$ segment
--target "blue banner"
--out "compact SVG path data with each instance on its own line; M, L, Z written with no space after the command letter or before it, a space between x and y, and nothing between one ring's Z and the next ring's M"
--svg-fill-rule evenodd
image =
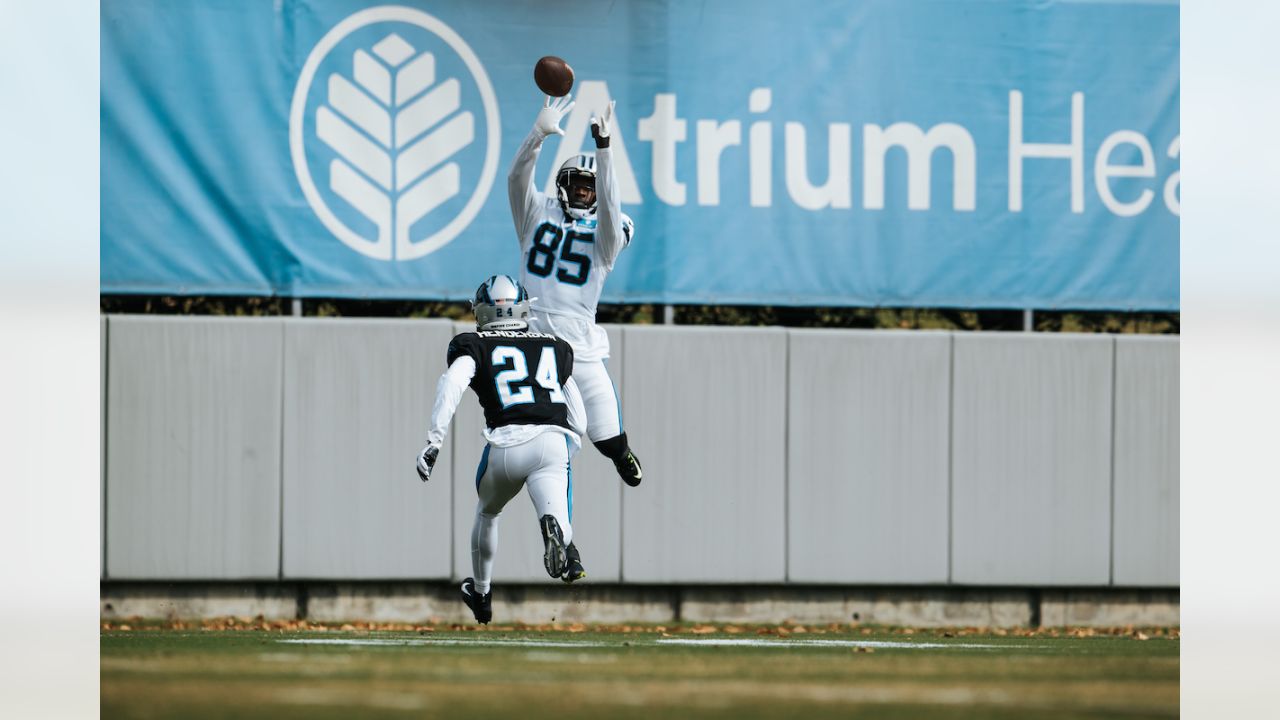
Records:
M606 283L603 302L630 302L1177 310L1179 306L1179 10L1176 2L1011 2L915 0L751 0L586 2L421 2L393 6L346 0L103 1L101 13L101 280L103 293L268 294L300 297L469 298L484 276L520 269L505 181L511 162L544 99L532 81L532 67L543 54L563 56L576 70L575 109L543 149L536 178L545 189L562 158L592 148L587 119L616 100L615 158L624 210L635 219L636 235Z

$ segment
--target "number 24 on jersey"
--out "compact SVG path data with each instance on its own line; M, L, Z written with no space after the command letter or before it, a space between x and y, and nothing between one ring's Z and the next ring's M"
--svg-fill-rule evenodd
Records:
M533 383L548 390L551 402L566 403L558 378L557 364L553 346L542 348L537 368L532 383L526 382L529 378L527 358L521 349L511 346L496 346L492 352L492 364L496 368L510 364L510 367L496 374L495 381L499 397L504 409L515 405L535 402Z

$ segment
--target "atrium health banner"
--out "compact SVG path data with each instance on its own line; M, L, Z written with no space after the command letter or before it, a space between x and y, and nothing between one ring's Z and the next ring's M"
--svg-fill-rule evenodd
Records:
M393 6L346 0L223 0L185 4L162 0L103 0L101 35L102 290L106 293L225 294L466 299L486 276L521 268L507 198L506 173L544 98L532 83L532 66L541 55L562 55L576 69L575 109L541 153L537 183L550 189L555 167L571 154L592 148L587 119L616 100L616 160L625 211L635 219L637 234L606 284L606 302L725 303L1177 310L1179 301L1179 8L1172 2L1001 2L757 0L591 2L419 2Z

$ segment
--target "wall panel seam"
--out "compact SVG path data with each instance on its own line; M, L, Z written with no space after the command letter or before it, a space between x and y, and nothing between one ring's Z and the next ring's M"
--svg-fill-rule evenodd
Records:
M1116 528L1115 502L1117 481L1116 467L1117 425L1116 426L1118 385L1118 342L1112 337L1111 344L1111 405L1110 424L1109 491L1109 563L1108 586L1115 586Z
M101 397L100 419L103 425L101 436L102 487L101 530L102 545L101 552L101 574L104 579L109 579L108 550L108 501L111 476L108 472L108 455L110 423L108 421L108 409L110 405L110 387L111 357L110 334L111 319L108 315L104 320L103 326L106 336L101 341L106 350L102 354L103 358L102 381L103 385Z
M286 385L289 375L288 370L287 323L283 318L280 322L280 394L278 481L279 481L278 500L278 553L277 576L280 581L284 579L283 569L285 561L285 466L286 448L285 444L286 432Z
M623 546L625 542L625 516L624 505L628 493L624 491L619 494L618 517L618 531L619 535L618 552L618 577L620 583L624 582L624 561L625 555ZM625 329L619 328L619 337L622 348L620 355L623 360L620 375L618 380L619 386L616 391L619 395L620 402L626 407L626 371L629 364L626 360L625 353L627 342Z
M791 402L790 371L792 343L792 333L789 329L785 334L784 359L783 432L783 489L784 493L783 512L783 557L784 567L783 580L784 584L790 582L790 540L791 526L789 510L790 504L790 416Z
M947 426L947 566L946 584L953 584L954 528L953 508L954 494L954 439L955 417L955 365L956 333L948 333L948 384L947 391L948 403Z

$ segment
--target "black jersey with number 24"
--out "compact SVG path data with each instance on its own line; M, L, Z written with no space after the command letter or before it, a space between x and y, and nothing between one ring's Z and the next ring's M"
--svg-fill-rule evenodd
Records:
M573 371L573 350L567 342L553 335L527 331L479 331L459 334L448 345L447 362L451 365L458 357L469 356L475 360L477 371L470 384L483 407L487 426L491 429L507 425L532 424L553 425L569 428L568 405L562 389Z

